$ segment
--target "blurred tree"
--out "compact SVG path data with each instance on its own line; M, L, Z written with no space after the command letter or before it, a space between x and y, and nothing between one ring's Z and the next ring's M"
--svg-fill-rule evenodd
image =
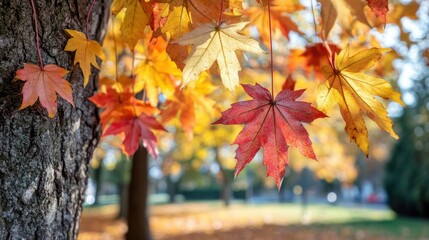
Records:
M405 109L404 113L399 120L398 123L401 133L401 140L396 144L386 168L386 174L385 185L388 196L388 204L394 211L401 215L425 217L429 217L429 120L429 114L428 110L429 104L429 76L427 76L415 82L414 90L416 98L415 105Z
M127 216L128 230L126 236L127 239L134 240L148 240L152 239L149 225L148 192L149 185L148 166L148 151L142 146L140 146L132 158L131 179L130 181L128 203L128 212Z
M242 65L249 72L246 80L246 70L240 71L240 83L258 83L266 86L273 82L273 95L280 90L286 76L300 77L296 89L307 88L305 100L315 104L321 83L336 82L335 78L327 81L322 73L322 65L334 66L335 58L331 55L351 46L353 53L383 46L375 36L382 31L387 23L401 26L401 16L414 17L415 9L408 14L404 9L411 9L411 4L406 6L397 1L391 2L394 14L381 17L363 1L346 1L313 1L245 1L239 0L199 1L188 6L187 1L114 1L112 12L116 16L112 22L112 32L106 37L107 58L106 67L102 68L103 79L100 83L101 94L108 88L114 88L119 92L131 89L144 102L159 110L154 113L166 127L174 131L174 141L166 141L171 144L166 154L161 151L171 200L174 201L175 187L178 181L186 182L191 190L200 183L210 185L216 179L220 181L225 205L229 204L233 163L232 157L222 158L220 150L237 135L225 127L220 128L209 126L216 116L210 112L248 98L240 88L235 95L227 93L223 89L211 84L211 78L225 81L225 67L218 61L218 65L198 77L199 73L212 65L213 61L206 62L203 53L198 61L192 62L202 49L211 54L210 45L197 47L200 43L187 48L176 43L185 45L188 34L180 41L180 35L193 30L192 35L203 29L201 25L219 18L215 31L205 37L220 36L219 27L224 26L234 26L238 22L252 22L247 29L253 36L256 28L263 43L273 50L271 65L267 63L268 55L239 54ZM356 176L354 152L345 147L343 143L346 134L340 135L344 127L343 118L351 113L335 110L326 113L332 118L324 123L330 127L319 124L309 128L310 135L314 136L314 148L320 162L310 162L297 156L297 152L288 153L295 170L306 169L331 183L336 179L350 184ZM130 200L145 206L129 213L142 214L139 218L129 217L129 239L137 225L132 219L139 219L147 228L146 203L147 191L134 193L133 182L130 193L139 198ZM386 54L373 72L386 79L393 70L392 60L399 57L394 51ZM360 126L364 125L360 115L368 102L357 107L352 104L355 110L352 114ZM136 158L140 153L134 157L132 182L139 177L147 176L147 172L134 171ZM377 60L385 50L375 50L379 51L368 64L352 71L364 70ZM121 98L109 110L126 110L126 101L121 104ZM134 19L140 24L150 26L130 29L129 19ZM273 29L267 28L268 13L273 16ZM134 143L140 143L140 139L129 131L124 135L134 137ZM362 127L358 131L365 140L367 127ZM357 91L347 97L343 95L344 101L351 101ZM269 38L269 30L273 30L273 47ZM354 130L348 118L346 130ZM377 111L381 109L382 115L388 115L381 104ZM196 81L190 83L189 75L194 75ZM216 172L216 162L219 170L216 178L211 173ZM371 95L363 98L373 101L375 97ZM368 115L372 120L375 114L372 110ZM240 17L243 10L248 19ZM350 135L350 140L356 140L356 136ZM131 37L128 30L135 30ZM123 37L119 37L119 26ZM110 112L105 109L104 117ZM206 176L197 178L203 172ZM135 109L135 104L127 107ZM189 52L190 58L184 61ZM381 97L389 98L388 93ZM256 160L261 160L260 153ZM370 133L374 128L368 127Z
M392 151L389 162L386 166L385 186L388 197L388 204L394 211L401 215L424 217L429 217L429 110L429 59L428 54L429 50L429 3L425 1L421 1L419 14L412 14L408 16L409 12L414 12L416 8L415 4L410 4L408 9L403 9L403 13L414 21L407 21L406 24L400 24L406 31L400 35L401 42L396 44L396 48L402 49L401 53L404 57L402 74L404 79L402 86L407 105L398 122L401 138Z

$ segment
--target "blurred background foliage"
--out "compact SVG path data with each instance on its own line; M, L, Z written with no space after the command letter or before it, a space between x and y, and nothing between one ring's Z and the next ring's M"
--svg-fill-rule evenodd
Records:
M400 89L407 108L403 109L394 103L388 105L389 114L394 120L400 140L396 141L383 132L372 122L366 121L371 143L369 157L364 156L355 145L349 143L339 111L335 108L328 112L328 118L318 120L306 127L311 137L318 161L311 161L302 157L297 151L291 150L289 154L290 162L281 188L278 192L273 180L267 177L260 155L234 179L235 146L231 144L242 127L211 125L231 103L246 99L245 94L240 87L234 95L216 86L212 80L219 77L215 69L203 79L205 90L200 89L201 96L192 96L200 102L195 105L195 115L193 131L185 130L186 120L179 117L168 119L167 132L158 133L160 156L158 160L149 159L150 201L153 206L168 203L207 200L221 200L226 207L235 202L256 204L277 202L302 203L303 209L309 204L327 203L349 206L374 206L382 210L387 206L400 215L429 217L429 9L429 1L392 1L385 28L367 13L366 18L374 28L370 29L366 24L343 17L338 26L334 28L333 47L351 45L355 52L370 46L393 48L391 52L385 54L377 64L373 73L391 82L395 89ZM311 11L307 1L301 1L303 8L290 14L291 18L301 23L298 29L305 34L300 35L291 33L288 40L277 32L274 36L275 71L274 75L275 89L279 89L288 77L294 80L296 89L307 88L303 99L314 103L316 96L315 83L322 75L316 66L326 64L326 59L314 57L321 55L315 34ZM116 204L120 205L118 217L124 217L127 209L127 194L130 177L131 161L121 153L121 139L114 137L103 138L91 162L91 176L85 202L87 206ZM242 64L246 67L240 73L240 83L268 85L270 80L267 56L242 55L245 60ZM110 50L115 43L117 49L126 49L119 54L120 60L118 66L122 72L131 73L132 62L123 42L114 36L119 34L119 24L111 21L104 44ZM102 63L111 67L102 67L102 82L108 82L115 73L113 69L115 53L106 53L109 60ZM151 50L141 42L141 57L149 55ZM251 27L246 30L255 37L261 37L256 29ZM157 99L161 104L167 97L161 94ZM341 25L350 31L340 31ZM179 98L178 103L187 101Z

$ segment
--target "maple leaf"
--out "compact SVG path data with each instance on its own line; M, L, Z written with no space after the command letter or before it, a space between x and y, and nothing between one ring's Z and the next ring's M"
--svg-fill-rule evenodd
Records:
M148 104L141 100L135 98L134 94L130 88L126 88L121 91L119 91L111 86L106 86L106 92L100 92L90 97L89 100L94 103L98 107L104 109L100 117L100 121L102 125L103 131L107 125L111 122L117 121L125 116L137 116L143 113L150 115L158 112L157 110Z
M48 112L48 117L53 118L57 111L57 93L68 102L74 106L71 85L62 77L68 73L68 71L56 65L51 64L47 65L42 68L36 65L25 63L23 69L19 69L16 73L16 78L23 81L26 81L22 89L23 99L20 110L32 105L33 105L38 98L41 104Z
M236 151L236 155L237 163L235 171L235 177L250 162L262 146L264 150L263 164L266 165L268 175L274 178L279 189L285 173L285 168L288 163L287 151L289 146L295 147L304 156L312 159L316 159L308 134L301 122L305 122L309 123L318 118L326 117L326 115L314 108L308 103L295 100L303 94L304 90L292 91L287 89L280 92L274 99L269 91L258 84L254 86L242 84L243 88L253 99L253 100L239 102L232 104L231 108L222 113L221 118L214 123L227 125L242 124L246 124L237 137L234 143L239 145Z
M388 132L393 138L399 139L393 129L393 123L387 115L387 110L375 97L376 95L385 99L389 99L404 105L400 97L400 93L394 91L388 82L379 78L361 73L361 71L366 70L374 66L376 61L381 58L382 54L390 49L376 48L361 51L350 57L349 54L349 46L338 54L336 54L334 62L331 66L324 66L322 70L326 80L319 86L318 109L325 111L336 103L339 105L342 116L346 123L345 129L352 141L356 143L363 152L368 156L368 132L363 118L361 113L365 113L371 119L376 122L379 127Z
M126 9L121 28L122 37L124 38L129 48L133 51L136 44L137 44L138 40L144 38L145 27L149 24L150 20L150 12L152 11L150 3L144 2L142 6L141 0L115 0L112 5L112 14L117 15L122 9Z
M282 86L282 90L289 90L293 91L295 88L296 82L292 77L291 75L288 75L286 79L285 80L285 81Z
M323 66L328 64L329 54L325 47L322 43L314 43L316 44L306 46L305 50L297 49L292 49L290 54L289 54L287 63L286 67L288 68L288 72L294 72L298 69L301 68L307 76L311 76L309 75L314 72L316 79L323 80L322 67ZM337 45L330 43L329 47L333 53L338 53L341 49Z
M334 25L336 21L343 27L345 31L349 32L352 25L352 18L370 27L370 25L365 15L364 9L366 5L365 0L316 0L321 3L322 37L324 39L328 38L329 33Z
M292 31L299 33L298 26L284 13L292 13L305 8L296 0L275 0L271 2L271 11L272 29L279 29L284 36L289 40L289 33ZM262 40L266 46L270 46L270 35L268 7L268 1L266 0L257 1L262 5L248 8L245 12L245 15L248 16L251 22L251 25L256 26Z
M191 26L191 15L189 11L188 2L184 0L174 0L169 3L169 7L173 9L169 15L165 24L161 31L164 33L169 32L172 39L176 39L182 35L190 30Z
M181 77L181 72L170 58L165 49L167 43L161 37L153 39L154 40L145 45L138 44L136 47L136 53L142 54L143 61L141 61L135 66L136 80L134 86L134 92L141 92L145 87L149 101L153 106L157 106L159 91L163 92L164 95L169 96L173 95L175 87L175 78Z
M326 39L334 25L338 15L335 7L331 1L332 0L319 0L317 1L320 2L321 6L321 19L322 25L321 23L322 31L322 35L323 39Z
M129 156L135 153L140 143L140 139L142 138L143 146L147 148L148 152L156 159L158 155L157 144L157 140L154 134L151 129L157 130L161 130L165 131L164 127L153 117L143 113L138 116L139 117L128 115L111 123L106 130L103 136L114 135L124 133L125 137L123 141L124 146L126 155Z
M208 74L203 72L197 82L193 82L196 83L188 85L185 89L181 90L180 87L177 87L173 98L167 101L163 110L161 113L161 122L165 123L169 121L173 118L178 115L180 116L180 122L183 129L189 138L193 137L192 136L193 130L195 125L197 121L196 116L196 110L202 110L209 113L213 112L217 109L214 107L215 101L206 96L214 91L215 87L208 81L206 81Z
M160 112L155 108L141 100L135 98L134 94L131 88L114 88L111 86L106 86L106 92L100 92L89 98L98 108L105 108L101 114L100 120L103 132L103 136L120 134L123 133L124 135L123 143L124 147L124 152L129 156L135 153L140 143L140 139L142 139L144 145L155 158L157 157L156 138L150 129L161 130L166 130L156 120L152 115ZM128 77L121 76L122 80Z
M74 30L66 29L65 32L71 36L66 45L64 51L75 51L74 65L78 63L82 71L84 78L84 86L86 86L88 82L91 71L91 65L98 69L100 68L96 60L97 55L100 59L104 60L105 56L100 45L97 41L92 40L88 40L84 33Z
M185 62L186 64L183 70L183 87L192 81L197 80L201 73L210 68L216 60L219 67L221 78L224 86L233 92L239 82L238 71L242 69L235 53L236 50L249 51L256 53L264 53L257 41L238 32L248 24L245 22L234 24L228 24L224 22L219 26L214 23L210 23L203 25L195 30L184 35L176 42L182 45L187 45L192 44L192 50Z
M202 1L186 0L182 0L188 3L189 10L192 14L192 22L194 26L198 26L204 23L211 23L214 19L218 19L220 11L221 11L222 1L224 6L223 12L222 19L227 22L232 23L240 22L241 21L240 17L243 10L243 0L218 0Z
M161 28L165 25L168 19L169 11L169 3L163 3L153 2L152 5L152 12L150 20L150 26L153 32L161 32Z
M373 11L377 18L378 18L384 23L382 24L386 24L386 15L389 10L388 5L388 0L367 0L368 4L368 5L372 11Z

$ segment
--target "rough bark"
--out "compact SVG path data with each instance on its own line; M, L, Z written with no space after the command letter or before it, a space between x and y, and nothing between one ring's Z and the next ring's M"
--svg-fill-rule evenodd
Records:
M126 235L126 240L151 240L150 225L149 227L148 198L149 181L148 170L148 152L144 147L140 146L133 157L129 192L128 217L128 231Z
M18 110L22 100L20 92L23 85L23 81L14 81L15 72L26 63L38 64L32 8L30 0L0 0L0 239L76 239L78 230L84 192L88 175L88 163L98 139L98 123L97 108L86 99L95 91L96 74L93 75L86 89L83 88L83 78L79 68L73 65L73 54L63 51L67 38L63 30L67 28L85 31L85 20L90 2L86 0L35 0L41 41L42 55L45 64L55 64L71 71L67 77L72 86L75 108L62 99L58 100L58 112L54 119L48 118L45 110L37 103L33 106L23 110ZM109 0L96 1L91 16L89 34L91 38L101 40L109 13Z

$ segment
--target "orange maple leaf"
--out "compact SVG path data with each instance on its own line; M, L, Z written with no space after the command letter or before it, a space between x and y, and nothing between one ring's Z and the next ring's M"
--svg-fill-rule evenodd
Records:
M102 126L103 131L109 123L119 120L127 116L137 116L143 113L150 115L158 112L158 110L143 101L136 98L130 88L126 88L122 91L119 91L111 86L106 86L106 92L100 92L90 97L89 100L93 102L96 106L100 108L104 108L104 110L101 114L100 118L100 122Z
M275 0L271 2L271 11L272 29L279 29L284 36L289 39L289 32L291 31L300 32L297 25L294 23L286 13L291 13L305 8L296 0L292 1L288 0ZM251 24L257 27L259 33L262 40L266 46L269 46L270 38L269 18L268 9L268 1L264 0L259 0L261 5L256 7L250 7L245 11L245 15L249 17Z
M71 85L62 77L68 73L68 71L56 65L51 64L47 65L42 68L36 65L25 63L23 69L19 69L16 73L16 78L26 82L23 87L22 91L23 97L23 101L20 110L32 105L33 105L38 98L42 106L47 109L49 118L53 118L57 111L57 98L56 93L66 100L74 106Z
M175 91L174 98L168 100L165 105L161 113L161 121L164 123L169 121L178 115L180 115L180 122L183 129L189 138L192 138L193 131L197 121L196 116L196 112L201 110L207 113L211 113L217 110L214 106L215 105L215 101L206 96L210 94L215 90L215 86L208 81L206 81L207 77L207 73L203 72L197 82L189 85L182 90L178 85Z
M292 49L288 57L288 62L286 66L289 73L295 72L298 69L302 69L307 76L309 76L313 73L318 80L323 80L322 67L329 64L329 54L325 47L322 43L318 43L306 46L305 50L301 49ZM341 50L337 45L333 44L329 44L330 49L333 53L337 53L341 51Z
M121 91L106 85L106 92L100 92L89 98L97 107L105 109L101 114L100 120L102 127L103 136L111 135L124 134L123 137L124 153L129 156L135 153L140 143L140 139L142 140L143 144L148 150L150 154L157 158L157 153L158 153L156 145L157 141L156 137L151 130L165 130L162 126L152 115L158 113L158 110L145 102L136 98L130 87L126 88Z

